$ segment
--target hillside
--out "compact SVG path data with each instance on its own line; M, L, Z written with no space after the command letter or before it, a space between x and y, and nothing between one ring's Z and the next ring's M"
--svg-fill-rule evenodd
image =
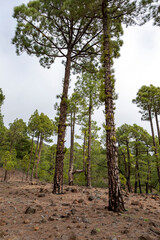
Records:
M0 239L13 240L86 240L100 240L104 239L109 240L126 240L130 239L139 240L160 240L160 197L156 195L140 195L124 193L125 206L127 211L120 213L115 213L107 211L107 190L96 188L88 189L85 187L74 186L74 187L65 186L65 193L62 195L52 195L52 185L36 182L32 185L25 182L21 182L21 178L20 174L16 173L9 179L8 183L0 182ZM2 168L0 171L0 180L2 175Z

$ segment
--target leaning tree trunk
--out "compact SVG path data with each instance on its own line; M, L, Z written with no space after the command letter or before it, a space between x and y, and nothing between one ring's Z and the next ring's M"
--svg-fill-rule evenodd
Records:
M56 158L55 169L54 182L53 189L52 193L57 194L55 193L62 194L63 192L63 175L64 155L64 144L65 136L66 122L67 110L67 106L68 92L70 75L71 63L71 49L69 49L68 52L67 57L65 70L65 74L63 86L63 91L61 99L60 108L60 112L58 128L58 134L57 147Z
M72 112L71 115L71 142L70 153L70 157L69 170L68 174L69 180L69 182L68 182L71 187L73 184L73 160L74 144L74 138L75 122L75 114L74 112L74 117L72 116Z
M87 166L87 187L91 187L91 120L92 106L91 95L90 97L89 112L88 128L88 151Z
M104 55L104 70L105 92L105 109L106 131L106 147L107 151L108 171L109 195L109 204L108 209L112 211L116 211L116 212L125 210L124 205L123 199L121 194L120 183L119 175L118 162L118 157L116 143L115 131L114 116L113 92L112 90L111 69L111 61L110 30L110 20L109 18L106 10L107 6L107 1L103 0L102 4L103 22L103 45L104 49L102 54Z
M159 144L160 146L160 132L159 128L158 115L156 110L155 112L155 116L157 129L158 136Z

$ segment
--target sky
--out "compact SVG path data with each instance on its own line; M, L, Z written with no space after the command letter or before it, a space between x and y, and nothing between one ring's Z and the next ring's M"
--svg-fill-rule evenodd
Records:
M50 117L48 118L54 119L55 115L54 105L57 100L55 96L62 92L62 80L64 76L64 67L61 63L61 60L56 60L55 62L49 70L41 67L37 58L29 56L25 53L20 56L16 56L15 46L11 44L11 40L14 36L16 20L12 18L14 5L15 6L28 2L25 0L6 0L1 2L0 15L0 86L5 96L5 100L2 109L2 113L4 116L4 123L8 128L8 124L13 122L17 118L21 118L26 122L37 108L40 114L42 112ZM141 27L137 26L125 28L123 38L124 43L121 49L121 54L120 58L116 60L114 65L116 80L116 93L118 93L118 99L116 103L115 119L116 127L118 127L125 123L130 124L137 124L145 129L150 133L150 127L149 122L145 122L141 121L141 116L138 109L135 104L132 103L132 99L136 97L136 94L143 84L149 86L149 85L160 86L160 27L155 26L150 22ZM100 126L104 121L102 109L95 111L94 118ZM71 76L71 86L70 93L74 85L76 78Z

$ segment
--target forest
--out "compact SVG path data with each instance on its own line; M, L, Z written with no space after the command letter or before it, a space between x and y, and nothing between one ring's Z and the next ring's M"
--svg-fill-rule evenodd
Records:
M15 46L17 55L25 52L29 55L38 57L41 67L50 68L56 58L62 58L65 70L62 93L58 94L55 106L56 115L55 119L51 119L43 113L39 113L37 109L32 114L27 123L17 118L8 127L4 126L1 108L7 97L3 93L3 89L0 89L0 165L3 169L3 175L1 181L9 181L10 174L14 174L14 170L19 170L23 173L21 181L28 181L32 183L34 179L39 179L43 182L53 183L53 194L63 194L64 185L75 185L91 187L108 188L109 192L108 210L117 212L125 210L122 194L122 189L131 193L160 193L160 132L159 125L160 87L151 84L148 86L144 85L140 88L132 102L137 105L137 111L141 111L141 121L148 121L151 129L151 135L144 129L136 124L130 125L125 123L116 129L114 116L115 110L115 102L118 96L115 88L115 84L114 65L114 60L120 56L120 49L123 44L121 37L123 33L123 26L129 26L142 25L151 20L158 26L160 25L160 4L155 0L130 1L126 0L99 0L95 1L87 0L63 0L59 1L53 0L35 0L14 8L14 17L17 23L15 33L12 42ZM101 129L93 119L94 111L104 105L105 121ZM70 79L71 73L76 74L77 78L73 92L69 97L68 90L72 79ZM70 147L65 146L65 135L68 128L70 132ZM57 136L57 142L52 142L52 136ZM78 135L75 129L76 125L79 129Z

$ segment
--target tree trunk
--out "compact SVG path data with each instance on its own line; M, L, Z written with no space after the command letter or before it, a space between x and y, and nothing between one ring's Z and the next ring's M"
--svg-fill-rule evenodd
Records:
M154 150L156 159L156 163L157 167L156 165L157 169L157 171L159 186L159 193L160 191L160 171L159 160L157 155L158 153L156 144L155 139L153 125L151 113L151 110L150 109L148 110L149 114L149 118L151 129L153 142Z
M60 106L60 114L58 127L58 131L57 150L56 155L55 172L54 179L53 192L51 192L57 194L55 193L62 194L63 192L63 178L64 152L64 144L65 136L66 122L67 110L67 106L68 92L70 75L71 63L71 49L69 49L68 52L67 57L65 70L65 74L63 86L63 91Z
M130 157L129 144L127 140L126 144L127 148L127 157L128 161L127 166L127 183L128 191L131 192L132 192L132 190L130 180L130 169L131 165L130 161Z
M71 112L71 140L70 155L70 162L68 175L69 179L69 185L72 186L73 184L73 160L74 144L74 139L75 123L75 112L73 117Z
M121 153L123 157L124 166L125 170L124 168L125 171L124 174L126 181L127 187L128 189L128 184L127 180L128 172L127 174L128 169L127 171L127 165L125 153L122 151L121 152ZM119 163L119 167L121 165L120 161ZM117 158L120 159L120 157ZM126 187L125 186L125 188L126 188Z
M7 181L8 171L9 170L5 170L4 177L3 181L6 182Z
M138 153L138 148L136 145L136 158L135 173L135 193L137 193L137 189L139 185L139 189L140 193L142 193L141 186L140 176L139 169Z
M146 194L150 193L149 192L149 187L151 192L152 192L151 183L150 185L151 181L151 167L149 154L147 149L147 154L148 160L147 158L148 168L147 172L146 187Z
M40 140L39 148L38 157L36 165L36 174L35 175L37 179L38 177L38 168L40 161L41 154L43 143L43 137L41 137Z
M155 116L157 129L158 136L159 144L160 146L160 132L159 128L158 115L156 110L155 112Z
M89 109L89 113L88 128L88 151L87 166L87 187L91 187L91 118L92 110L92 106L91 95L90 97Z
M34 175L33 177L36 163L37 154L39 142L39 137L38 135L37 141L35 153L33 165L32 169L31 178L30 177L31 182L32 182Z
M123 199L121 194L120 183L119 175L118 162L118 157L116 143L115 131L114 118L113 94L112 90L111 69L111 56L110 35L110 20L108 16L108 14L106 10L107 8L107 1L103 0L102 4L103 24L103 43L104 51L103 49L104 59L104 70L105 92L105 108L106 130L106 147L107 151L108 171L109 195L109 204L108 209L112 211L116 211L116 212L125 210L124 205Z
M34 135L33 133L32 139L31 150L29 163L26 176L26 182L28 180L29 172L31 164L33 151L33 143L34 139Z
M86 172L86 163L85 159L86 151L85 152L86 148L86 129L84 133L83 147L83 171Z

